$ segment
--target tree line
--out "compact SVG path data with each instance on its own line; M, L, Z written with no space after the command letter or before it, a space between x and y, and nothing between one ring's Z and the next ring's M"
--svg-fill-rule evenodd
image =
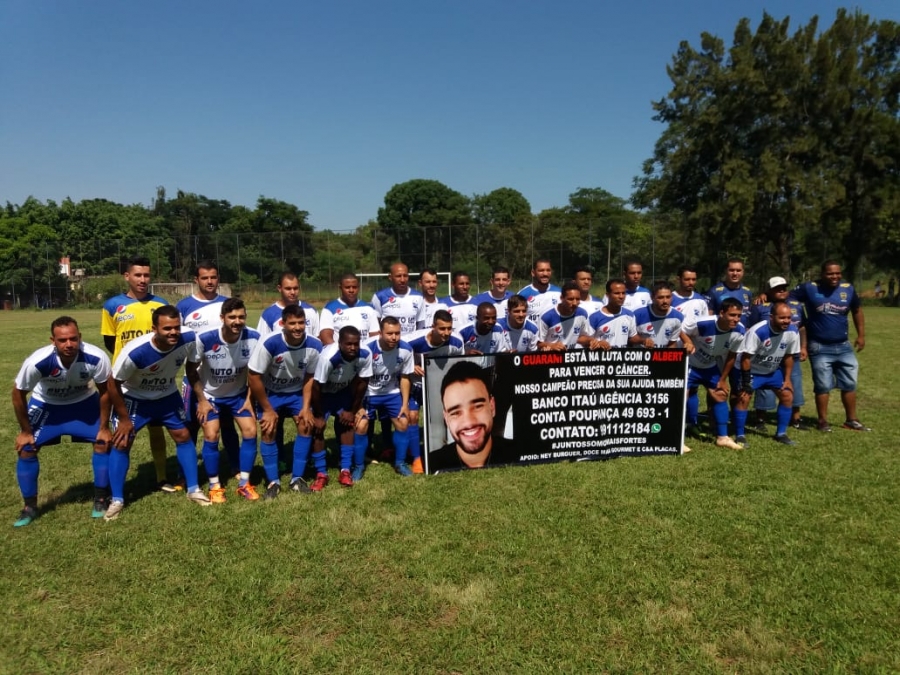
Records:
M239 286L273 283L284 268L296 271L306 280L332 281L345 271L382 272L398 258L416 268L488 270L497 264L510 268L515 278L526 278L535 256L548 257L561 275L583 265L595 267L597 279L618 272L625 256L643 257L648 275L670 275L680 263L696 263L702 278L715 279L729 256L744 256L751 276L760 281L774 274L800 279L827 257L841 258L848 278L855 278L866 265L892 273L897 267L900 239L896 223L900 205L900 27L892 21L874 21L862 13L839 10L832 25L820 31L817 17L791 33L790 21L765 14L754 32L749 19L739 21L729 48L721 38L703 32L698 49L683 41L667 69L673 88L652 106L663 128L628 201L599 187L575 189L564 205L534 213L527 199L511 186L468 197L437 180L415 179L392 186L373 220L348 231L317 230L301 207L262 195L253 208L180 190L172 198L159 186L150 206L118 204L105 199L9 202L0 212L0 288L7 294L29 297L46 288L49 295L65 294L66 282L59 274L58 261L64 257L87 278L119 273L124 259L137 253L150 257L158 281L187 281L198 258L216 260L223 279Z

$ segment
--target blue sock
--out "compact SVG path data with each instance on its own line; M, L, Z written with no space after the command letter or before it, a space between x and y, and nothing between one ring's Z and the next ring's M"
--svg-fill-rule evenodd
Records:
M113 448L110 452L108 465L109 469L109 477L111 493L114 500L124 502L124 487L126 478L130 464L130 455L128 451Z
M306 468L312 439L308 436L298 436L295 439L293 449L293 457L292 478L302 478Z
M204 440L201 451L205 469L208 477L218 477L220 460L219 455L219 445L217 441L212 441Z
M193 492L199 489L198 469L196 448L189 440L181 443L176 443L176 454L185 479L186 487L188 493Z
M686 417L688 425L696 426L698 425L699 405L699 400L698 391L696 390L690 392L688 397L686 409Z
M230 469L232 473L238 473L240 465L240 447L241 439L238 434L234 423L230 417L220 418L220 435L221 443L225 450L227 455Z
M729 415L728 404L725 402L713 402L713 414L716 426L716 433L719 437L728 435L728 419Z
M748 416L748 411L735 409L734 411L735 431L735 436L744 436L746 431L746 423Z
M278 446L276 442L272 442L260 441L260 452L266 477L269 483L275 482L279 482L278 455Z
M393 442L396 454L395 455L395 466L406 462L407 453L409 442L407 431L401 432L395 430L393 433Z
M39 461L37 456L27 458L19 457L17 461L16 473L22 497L26 499L37 497L38 491Z
M408 426L408 432L409 454L412 460L417 459L421 457L421 449L420 436L419 432L420 428L418 424Z
M354 455L354 446L341 444L340 447L340 467L341 471L350 469L351 467Z
M250 473L256 460L257 446L256 437L242 439L240 450L240 463L239 470L243 473ZM239 485L244 485L248 482L242 478L239 482ZM277 469L277 448L276 450L276 471Z
M368 435L366 434L354 434L353 463L354 466L365 466L365 457L369 442Z
M791 417L792 412L791 408L779 404L776 411L777 417L777 426L776 435L782 435L786 433Z
M327 473L326 451L322 450L322 451L313 453L312 457L317 474L322 473Z
M105 453L94 452L92 456L92 465L94 476L94 484L96 488L108 489L110 484L109 473L109 452Z

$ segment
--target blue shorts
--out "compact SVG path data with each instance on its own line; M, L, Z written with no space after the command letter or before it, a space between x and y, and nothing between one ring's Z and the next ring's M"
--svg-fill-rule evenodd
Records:
M80 402L69 404L52 404L32 399L27 410L27 413L35 441L35 449L45 446L58 444L64 435L70 436L73 442L86 443L94 443L98 434L100 417L99 394L95 394Z
M274 393L266 391L266 394L270 404L280 417L295 417L299 415L303 407L303 399L302 392ZM262 420L262 409L257 409L257 418Z
M247 417L253 417L253 412L248 409L241 410L246 401L246 391L244 394L227 397L207 397L209 401L213 406L213 410L208 413L207 420L216 420L222 417L230 418Z
M812 370L815 394L825 394L835 387L846 392L856 391L858 376L858 362L852 346L848 341L835 344L823 344L808 340L808 355Z
M701 385L707 388L707 390L715 390L721 378L721 372L717 366L713 366L705 369L699 369L689 368L687 387L689 391L698 389Z
M378 413L381 419L385 419L384 414L389 419L395 419L399 417L402 406L402 397L399 393L368 397L365 403L369 419L373 421Z
M132 398L127 395L123 397L130 418L134 426L134 434L147 425L161 425L171 430L185 429L187 421L182 396L176 392L159 399L147 400ZM117 418L113 415L113 429L117 424Z
M752 386L754 391L763 389L776 391L781 390L784 384L783 372L779 369L769 374L752 374Z
M802 372L799 359L795 358L791 374L791 384L793 391L793 400L792 407L800 408L806 403L803 395ZM775 408L777 401L773 391L766 389L756 389L754 408L757 410L770 410Z

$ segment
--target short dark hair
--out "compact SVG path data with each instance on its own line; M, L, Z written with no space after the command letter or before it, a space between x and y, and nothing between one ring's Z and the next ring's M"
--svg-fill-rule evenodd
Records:
M823 275L826 269L831 266L838 266L842 268L842 266L840 262L834 259L828 259L822 263L820 271Z
M590 275L593 280L594 273L593 268L589 266L580 266L574 270L573 279L580 273L586 273Z
M361 334L359 330L356 326L350 325L349 324L342 327L339 331L339 342L346 337L350 337L354 336L360 338Z
M744 261L741 257L733 256L727 259L726 263L726 267L731 264L734 263L739 263L743 266L745 265Z
M246 307L244 301L240 298L233 297L225 300L222 304L220 315L224 316L236 310L244 309L246 312Z
M438 273L436 269L431 267L424 267L419 274L419 276L420 280L422 276L427 273L437 277Z
M66 315L64 315L57 318L50 324L51 331L52 336L56 327L62 327L70 325L74 325L78 329L77 321L73 318Z
M527 299L521 295L515 294L510 297L507 301L507 310L512 309L523 305L527 307L528 303Z
M731 308L739 308L743 313L743 305L740 300L733 297L727 297L722 300L719 309L719 313L724 312Z
M390 316L385 316L380 320L379 325L383 329L385 325L400 325L400 321L396 317Z
M354 280L358 282L359 280L358 276L354 273L350 272L346 272L340 277L339 284L346 280Z
M549 258L543 257L541 258L535 259L532 266L532 270L536 269L539 263L546 263L552 266L552 262Z
M610 278L606 283L605 288L607 293L611 293L611 287L618 284L625 285L625 280L621 278Z
M433 321L432 325L438 320L452 323L453 319L452 315L448 310L444 309L439 309L434 313L433 317Z
M129 272L134 267L151 267L150 259L145 256L136 255L132 256L126 260L125 268L125 272Z
M451 276L451 283L456 283L457 279L463 276L470 278L470 276L467 272L461 271L454 271Z
M627 271L628 268L633 265L639 265L643 271L643 264L640 258L633 256L629 257L625 258L623 265L623 271Z
M510 271L507 267L501 266L497 266L492 269L491 275L492 277L498 274L505 274L510 275Z
M484 312L482 311L493 310L496 312L496 306L494 303L485 301L478 304L476 311L476 317L480 316Z
M278 282L278 286L282 285L283 282L287 279L298 279L297 275L293 272L289 271L285 271L280 274Z
M459 361L449 368L442 381L440 392L442 401L446 389L453 384L474 380L482 382L490 395L490 387L485 370L473 361Z
M696 274L698 273L696 265L692 264L686 264L679 266L676 272L676 276L679 278L683 277L685 272L693 272Z
M181 319L180 315L176 307L172 305L162 305L153 310L152 315L152 326L157 327L159 322L159 317L174 318Z
M201 269L214 270L218 273L218 268L217 264L213 261L208 259L205 259L198 261L198 262L195 268L195 277L199 277L200 271Z
M576 291L580 293L580 289L574 280L569 279L565 281L561 288L561 295L563 296L570 291Z
M282 321L286 322L289 317L303 317L305 322L306 316L304 309L298 304L286 305L282 311Z
M660 290L668 290L673 293L674 289L673 284L667 280L657 280L652 283L650 290L651 297L655 297Z

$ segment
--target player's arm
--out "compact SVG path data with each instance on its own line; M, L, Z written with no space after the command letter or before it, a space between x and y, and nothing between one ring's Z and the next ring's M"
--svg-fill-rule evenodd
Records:
M197 402L196 419L202 425L206 423L209 412L213 411L214 407L207 398L199 375L199 368L200 364L189 359L185 364L185 374L192 391Z
M129 447L134 427L127 410L121 390L122 380L112 377L107 380L107 391L111 407L115 411L117 419L116 427L111 439L113 447L124 449Z
M857 337L854 343L857 351L862 351L865 347L865 320L861 305L858 304L856 307L851 309L851 314L855 328L857 333Z
M320 417L324 416L322 401L321 385L319 381L313 378L310 394L310 405L315 416Z
M793 392L791 381L791 378L794 365L794 358L792 354L787 354L783 360L783 376L784 382L781 390L788 390Z
M27 396L28 392L13 386L12 393L12 402L15 416L20 428L20 432L16 436L15 444L16 452L19 453L27 446L31 446L32 451L35 443L33 432L27 412Z
M742 398L748 399L753 392L753 382L751 368L751 353L744 352L739 355L740 362L739 366L740 370L740 380L741 390L739 394Z
M800 340L799 357L800 361L806 361L808 357L807 344L807 333L805 325L801 325L799 329Z
M316 417L313 412L313 389L315 381L312 373L307 372L305 376L302 392L303 400L303 405L299 414L299 419L310 429L316 428Z
M103 335L103 338L105 347L111 354L115 352L116 342L116 336Z
M719 381L717 384L716 391L722 391L727 392L729 388L728 385L728 378L732 369L734 368L738 355L736 352L730 351L727 356L724 363Z
M274 433L278 420L278 415L272 406L267 396L261 373L249 369L248 376L249 388L261 411L260 426L263 432L267 434Z
M403 418L408 418L410 413L409 408L409 399L411 391L411 382L409 374L401 374L399 380L399 385L401 397L401 408L398 417Z
M107 447L110 445L112 436L109 426L110 418L110 407L108 386L106 381L100 382L95 382L99 396L99 428L95 444Z

